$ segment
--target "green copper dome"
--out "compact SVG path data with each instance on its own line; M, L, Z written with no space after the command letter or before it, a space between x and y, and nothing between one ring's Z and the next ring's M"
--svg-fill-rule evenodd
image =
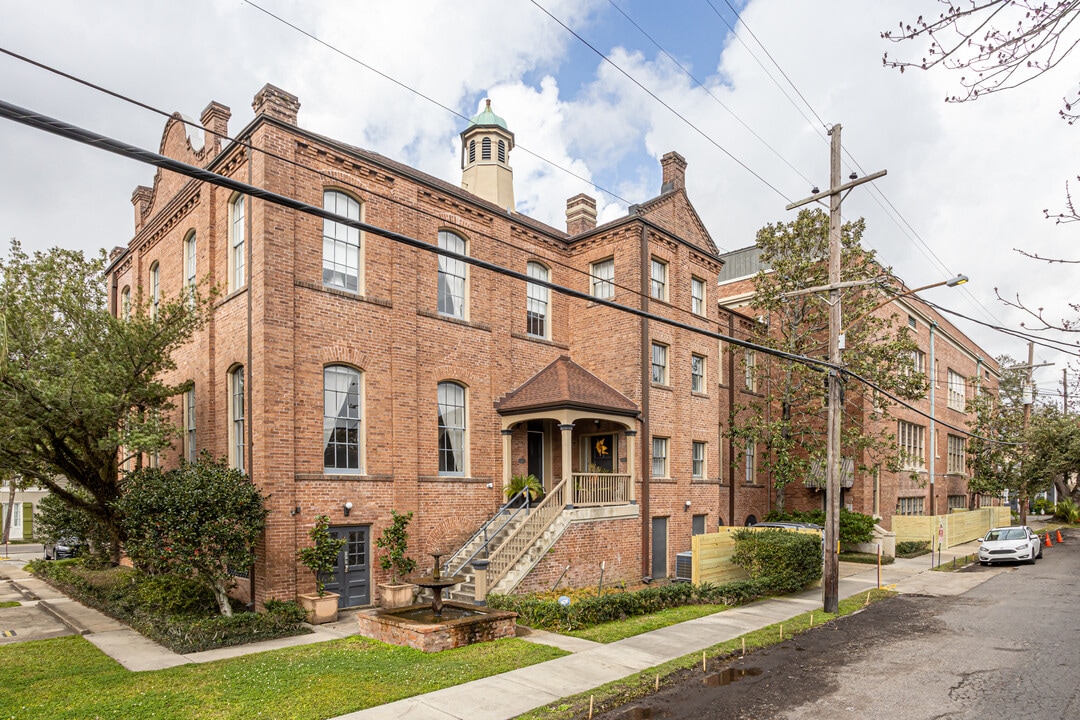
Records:
M505 120L494 113L491 109L491 101L487 98L485 109L470 120L470 126L485 126L496 125L508 131L508 128Z

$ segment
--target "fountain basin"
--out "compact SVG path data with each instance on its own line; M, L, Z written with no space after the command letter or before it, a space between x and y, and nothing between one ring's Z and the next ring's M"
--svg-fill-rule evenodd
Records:
M374 610L362 611L357 614L361 635L388 643L410 647L426 652L436 652L481 642L485 642L515 636L517 613L490 609L453 601L445 601L443 605L443 615L433 623L427 621L434 618L430 604L419 604L392 610Z

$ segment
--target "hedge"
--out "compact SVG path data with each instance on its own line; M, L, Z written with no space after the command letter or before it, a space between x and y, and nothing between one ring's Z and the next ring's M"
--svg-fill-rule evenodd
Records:
M798 533L780 529L753 530L744 529L734 532L736 546L731 561L746 570L752 579L768 581L776 593L793 592L820 578L822 571L822 540L819 534Z
M848 510L841 506L839 524L839 539L842 544L846 545L871 542L873 538L874 520L872 516ZM825 527L825 510L818 509L810 511L772 511L766 515L765 520L771 522L805 522L812 523Z

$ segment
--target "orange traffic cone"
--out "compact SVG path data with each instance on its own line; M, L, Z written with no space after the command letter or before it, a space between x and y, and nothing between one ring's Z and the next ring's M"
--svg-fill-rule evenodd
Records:
M1045 542L1045 546L1048 547L1052 547L1052 544L1049 531L1046 533Z
M1059 528L1056 532L1057 538L1056 536L1056 540L1059 544L1063 542L1063 539Z

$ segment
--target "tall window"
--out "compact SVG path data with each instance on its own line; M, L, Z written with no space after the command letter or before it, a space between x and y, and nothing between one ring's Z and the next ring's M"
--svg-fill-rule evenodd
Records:
M907 470L923 470L925 466L924 437L924 427L904 421L898 421L898 444L903 468Z
M122 319L126 320L130 319L131 311L131 293L130 286L125 286L121 293L121 300L120 315Z
M361 419L360 372L350 367L333 365L324 368L324 470L360 472L360 427Z
M592 264L590 273L592 280L591 293L593 297L604 299L609 299L614 297L614 286L613 282L614 272L614 262L613 257L609 259Z
M694 441L692 444L692 477L697 478L704 478L705 474L705 453L706 445L704 442Z
M465 471L466 423L465 388L457 383L443 382L438 385L438 437L439 473L446 475L463 475Z
M438 261L438 312L444 315L464 319L465 311L466 264L461 260L440 255ZM438 238L439 247L462 255L466 255L466 245L464 240L455 234L447 231L440 231Z
M334 221L323 219L323 286L341 289L351 292L359 292L360 234L359 229ZM355 221L361 220L361 209L358 201L342 192L329 190L324 192L323 205L325 210Z
M756 484L756 446L752 440L748 440L746 444L745 453L745 484Z
M527 283L527 334L539 337L547 337L548 324L547 320L549 300L549 288L532 283ZM539 263L529 262L526 267L528 276L539 280L548 281L549 275L548 269Z
M897 510L896 514L901 515L924 515L924 497L909 497L907 498L899 498L897 504Z
M666 262L653 258L651 261L651 282L650 289L651 297L661 300L667 300L667 274L668 266Z
M706 315L705 304L705 281L696 277L692 277L691 291L692 299L692 313L699 315Z
M185 444L184 451L186 460L191 463L195 462L197 458L196 439L196 414L195 389L193 388L185 393L184 411L185 429Z
M197 281L196 254L196 234L193 230L184 241L184 257L185 283L189 296L189 301L194 302Z
M657 343L652 343L651 347L652 355L652 382L659 384L666 385L668 376L667 369L667 346Z
M238 290L245 285L245 196L239 195L232 202L230 206L230 223L229 230L231 251L229 261L230 271L230 291Z
M949 408L961 411L965 410L966 390L965 378L961 375L950 369L948 371L948 379L947 404Z
M668 438L654 437L652 441L652 477L665 478L668 476Z
M744 383L745 389L752 392L756 391L756 375L755 371L756 363L756 352L752 350L745 350L744 355Z
M691 359L692 392L705 393L705 385L706 365L704 356L692 354Z
M230 444L230 458L232 466L242 471L245 470L245 450L246 446L245 425L245 376L243 367L238 367L230 374L230 417L231 421Z
M912 370L916 373L924 373L926 364L926 354L920 350L916 349L912 351Z
M150 284L151 318L156 319L160 303L160 268L158 263L154 262L150 268L149 280Z
M966 471L965 450L966 442L965 438L949 434L947 438L948 447L947 470L948 473L964 474Z

